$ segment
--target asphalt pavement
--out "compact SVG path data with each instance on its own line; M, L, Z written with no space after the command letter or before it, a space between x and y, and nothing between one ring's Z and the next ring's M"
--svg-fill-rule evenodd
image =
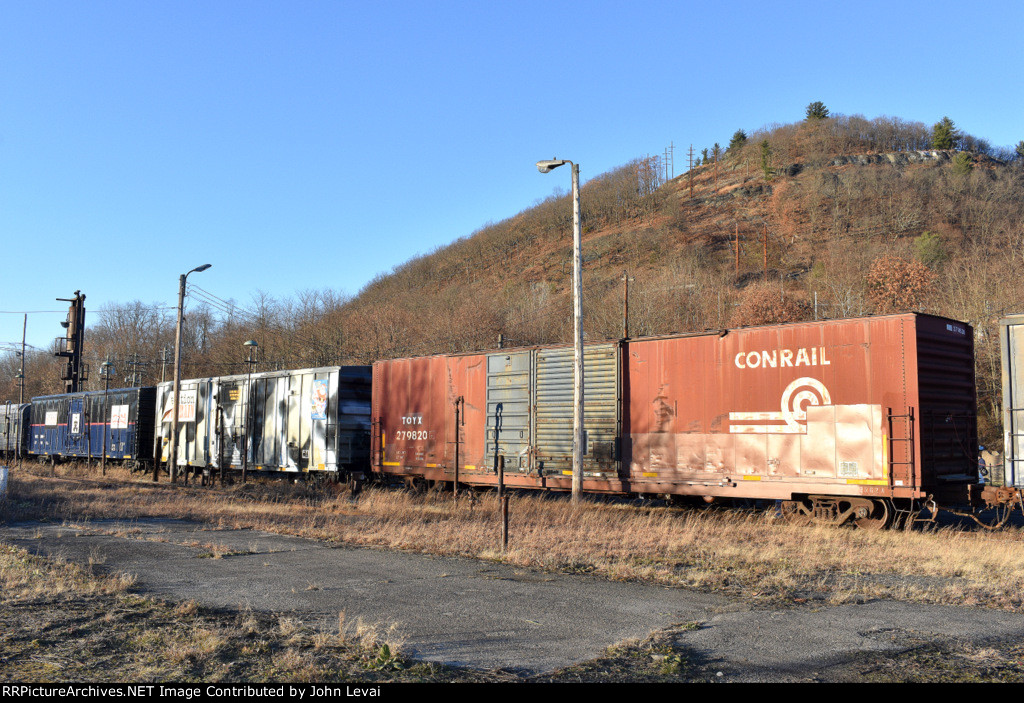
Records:
M147 594L223 608L245 608L294 616L314 627L336 632L341 612L349 625L359 620L383 629L394 626L405 642L403 651L413 658L484 669L501 668L535 675L598 657L610 645L681 624L700 623L681 632L677 640L732 681L781 681L805 679L808 671L841 663L863 652L900 651L909 639L966 640L977 644L1024 635L1024 616L994 610L873 600L855 605L762 609L721 595L635 583L613 582L590 576L539 572L484 561L354 547L250 530L223 529L186 521L151 519L128 522L98 521L80 525L24 524L0 527L0 540L40 554L96 565L103 571L135 574L137 590Z

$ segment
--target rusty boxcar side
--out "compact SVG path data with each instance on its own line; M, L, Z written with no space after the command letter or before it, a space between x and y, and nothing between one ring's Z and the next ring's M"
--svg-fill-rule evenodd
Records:
M507 482L514 486L565 489L571 485L572 383L571 348L554 346L379 361L373 367L373 469L379 473L441 481L455 480L456 455L460 481L479 484L495 484L498 456L503 457ZM586 441L584 467L589 490L621 492L626 489L619 478L618 450L620 429L619 348L617 343L586 344L584 355L585 393L589 399L589 413L584 423Z
M791 500L796 496L819 495L922 499L929 495L955 493L955 486L976 482L976 432L972 332L966 324L925 315L908 314L737 329L713 334L634 340L626 342L625 386L629 409L625 451L631 487L640 492Z
M811 507L816 496L867 498L831 504L830 510L870 514L873 501L961 500L978 480L972 329L964 323L919 313L851 319L810 322L588 344L584 355L585 440L583 489L589 491L802 501ZM562 345L376 362L373 374L374 470L386 474L452 482L458 448L460 482L492 485L498 456L504 456L507 482L513 485L564 490L570 488L571 426L571 347Z

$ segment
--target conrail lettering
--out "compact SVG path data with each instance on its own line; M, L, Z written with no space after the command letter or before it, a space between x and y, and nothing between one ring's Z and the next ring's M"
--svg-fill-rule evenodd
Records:
M825 346L808 348L767 350L744 352L737 353L735 357L735 365L741 369L772 368L780 368L806 366L821 366L830 365L831 362L827 359Z

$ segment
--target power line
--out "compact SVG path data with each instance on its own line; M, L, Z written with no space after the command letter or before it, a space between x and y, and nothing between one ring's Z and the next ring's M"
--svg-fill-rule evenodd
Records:
M331 348L331 342L314 339L295 330L286 328L282 323L241 307L231 302L226 301L194 284L190 284L189 289L199 300L228 316L228 318L253 326L265 326L277 333L306 346L314 351L326 355L337 350Z

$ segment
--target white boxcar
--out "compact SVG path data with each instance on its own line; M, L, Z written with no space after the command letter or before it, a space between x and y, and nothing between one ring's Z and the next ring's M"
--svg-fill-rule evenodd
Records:
M277 371L182 380L179 407L178 465L197 469L302 472L334 472L344 477L362 478L369 464L371 369L367 366L338 366L299 370ZM168 381L157 386L156 456L165 464L168 460L173 407L173 384Z

